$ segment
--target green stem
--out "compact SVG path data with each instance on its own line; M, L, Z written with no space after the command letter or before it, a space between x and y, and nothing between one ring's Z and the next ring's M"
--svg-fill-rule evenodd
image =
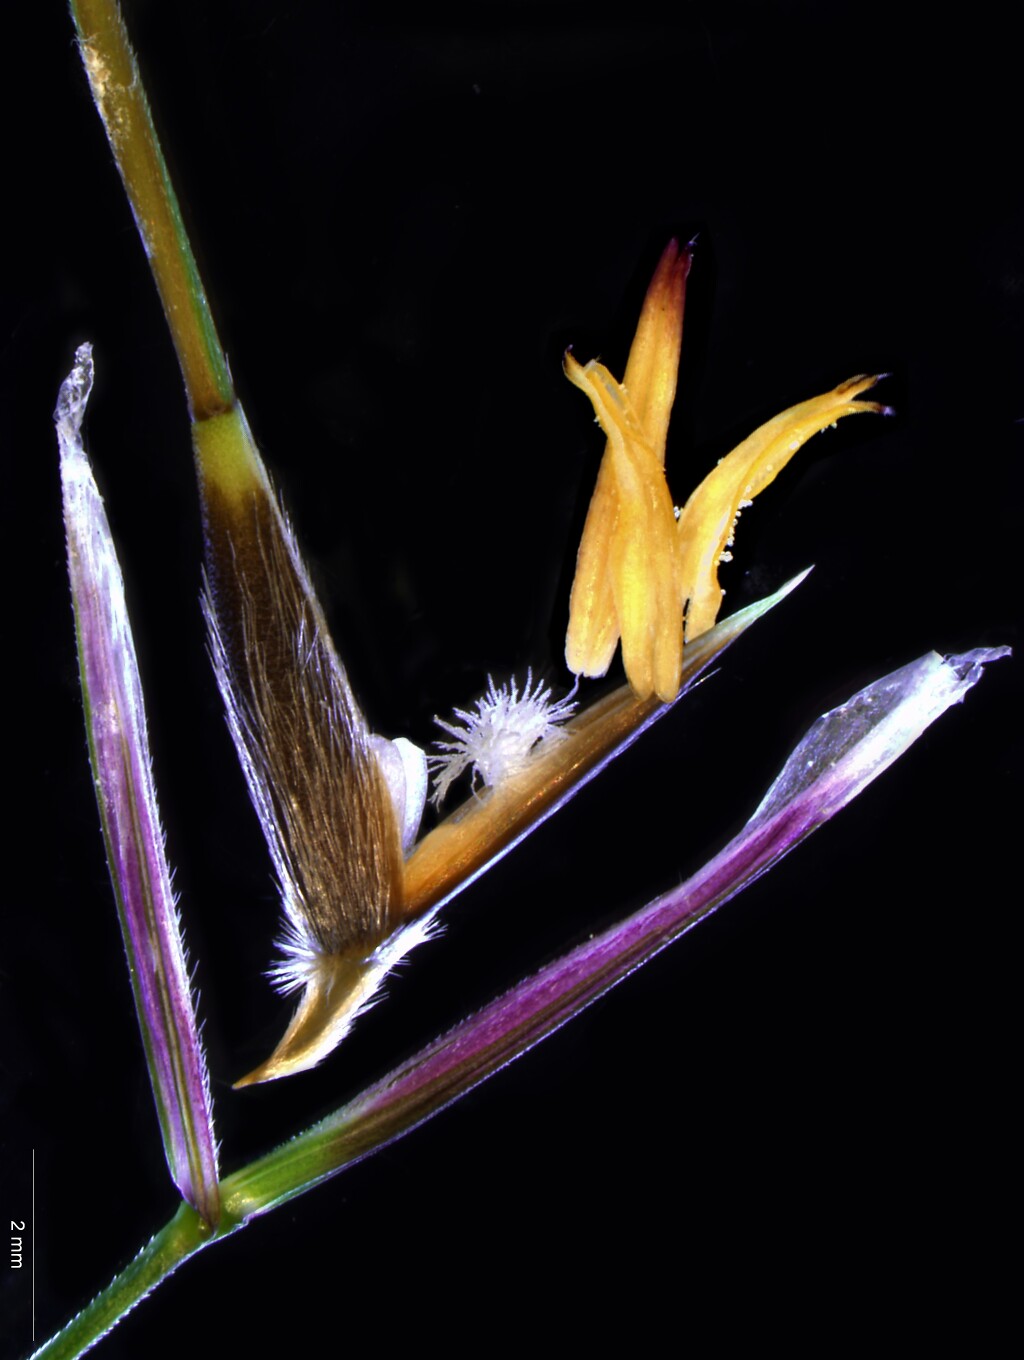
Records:
M134 53L131 49L117 0L70 0L85 69L150 262L181 367L193 420L200 421L230 409L234 402L233 385L152 120Z
M60 1331L35 1352L31 1360L74 1360L100 1341L112 1327L187 1259L219 1237L227 1235L241 1225L236 1220L225 1222L215 1235L190 1205L183 1202L178 1211L163 1229L155 1235L110 1285Z
M119 1321L192 1255L246 1226L246 1222L276 1208L367 1155L430 1115L429 1109L406 1119L375 1118L375 1112L347 1117L346 1110L324 1123L332 1126L327 1134L318 1126L242 1168L222 1183L222 1216L216 1229L211 1229L191 1206L183 1201L174 1217L149 1241L123 1271L80 1312L31 1356L29 1360L75 1360L97 1344Z

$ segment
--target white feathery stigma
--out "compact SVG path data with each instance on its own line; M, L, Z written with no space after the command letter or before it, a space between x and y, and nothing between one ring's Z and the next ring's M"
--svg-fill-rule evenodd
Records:
M557 725L566 721L575 710L575 686L567 697L552 703L551 689L538 680L534 686L531 668L520 693L515 678L498 689L489 674L486 694L475 701L475 712L456 709L453 716L460 722L447 722L435 716L435 723L454 739L435 743L439 754L428 757L435 788L431 800L437 807L444 799L452 782L468 767L472 766L474 787L478 780L485 788L491 788L518 774L529 764L539 743L561 740L566 736Z

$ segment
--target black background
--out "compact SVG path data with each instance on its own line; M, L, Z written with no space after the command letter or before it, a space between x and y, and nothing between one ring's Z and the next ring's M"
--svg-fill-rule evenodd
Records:
M289 1011L262 978L278 922L268 863L219 712L197 606L201 546L181 383L151 282L59 3L34 5L6 27L8 209L0 394L5 485L8 890L3 908L3 1217L25 1217L30 1149L36 1149L36 1312L40 1340L85 1302L173 1212L97 828L81 724L50 411L77 342L94 341L98 376L87 435L122 557L143 669L163 815L201 1001L226 1169L304 1126L564 945L679 881L742 824L790 747L817 714L919 653L1016 641L1024 266L1018 99L1008 37L973 6L957 31L844 4L613 6L548 3L393 6L182 0L126 8L243 403L305 545L341 651L374 729L430 742L433 718L528 665L560 687L568 582L602 444L585 402L559 372L565 345L621 371L646 281L668 236L699 234L667 473L677 501L756 423L858 371L884 371L895 419L857 418L816 439L741 521L726 608L752 601L813 561L813 577L632 753L448 910L444 940L426 947L341 1051L313 1075L237 1094L229 1086L275 1043ZM1003 662L880 783L752 890L547 1044L420 1132L188 1265L104 1342L106 1355L214 1354L219 1346L304 1353L327 1330L332 1348L574 1346L771 1336L820 1348L835 1337L958 1335L983 1351L1010 1274L992 1227L1008 1206L1014 879L1020 753L1015 662ZM28 1272L3 1279L13 1354L29 1346Z

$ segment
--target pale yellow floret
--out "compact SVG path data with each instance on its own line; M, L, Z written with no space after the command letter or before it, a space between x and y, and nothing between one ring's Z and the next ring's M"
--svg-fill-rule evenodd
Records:
M676 388L689 251L672 242L663 254L647 294L621 386L604 366L593 362L583 367L567 354L566 375L589 396L608 439L577 557L566 643L566 664L575 675L598 676L606 674L621 636L626 671L637 697L674 697L678 693L682 643L681 608L677 593L678 561L671 501L663 471L669 418Z
M684 638L691 642L714 625L724 596L718 581L718 564L727 560L739 511L764 489L810 437L850 413L886 410L876 402L855 400L878 379L863 375L785 411L759 428L722 461L689 498L677 521L664 473L665 448L680 356L684 295L690 255L672 243L664 254L649 288L622 384L597 360L581 366L570 353L565 356L565 373L589 398L608 441L584 528L571 595L566 645L566 664L576 675L605 675L621 638L624 668L632 690L641 701L655 695L668 703L679 693Z
M625 668L634 692L642 699L656 693L665 700L677 695L682 658L681 557L672 500L656 453L623 387L595 360L583 367L567 354L566 373L589 397L608 440L604 463L611 489L596 525L588 524L591 550L597 554L598 578L612 605L608 615L602 618L593 607L586 618L604 638L600 653L581 656L583 673L591 673L595 660L607 670L617 637L621 635ZM574 589L566 656L583 653L572 610L579 593Z
M723 596L716 571L726 554L740 509L771 483L797 451L812 436L847 415L868 411L880 412L886 409L876 402L853 400L877 381L877 377L861 375L843 383L831 391L791 407L761 426L726 457L689 497L676 527L682 551L682 587L686 608L686 640L697 638L715 623Z

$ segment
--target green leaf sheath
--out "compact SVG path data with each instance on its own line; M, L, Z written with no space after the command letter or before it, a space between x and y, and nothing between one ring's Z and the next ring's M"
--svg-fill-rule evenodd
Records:
M138 68L116 0L71 0L71 11L93 96L117 163L152 270L182 370L192 419L201 421L230 409L234 402L233 385L153 123Z

